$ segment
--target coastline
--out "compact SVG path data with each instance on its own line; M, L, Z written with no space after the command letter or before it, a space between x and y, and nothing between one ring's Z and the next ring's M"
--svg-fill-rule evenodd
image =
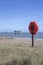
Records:
M11 37L0 37L0 39L24 39L31 40L33 38L23 38ZM34 38L34 40L43 40L43 39Z
M19 45L23 45L32 46L32 39L30 38L17 38L13 37L15 38L10 38L0 37L0 44L5 44L9 45L7 44ZM34 46L43 46L43 39L34 39Z

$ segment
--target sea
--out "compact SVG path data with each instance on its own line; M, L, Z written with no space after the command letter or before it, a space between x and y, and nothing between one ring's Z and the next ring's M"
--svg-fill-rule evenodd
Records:
M14 32L0 32L0 37L9 37L14 38L12 37L19 38L32 38L32 34L31 34L28 32L23 32L15 34ZM43 32L38 32L35 36L34 34L34 38L37 39L43 39Z

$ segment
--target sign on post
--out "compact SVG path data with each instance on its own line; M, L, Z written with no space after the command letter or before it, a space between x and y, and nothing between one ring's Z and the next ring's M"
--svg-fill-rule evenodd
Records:
M34 47L34 36L38 31L38 26L36 22L34 21L30 22L30 23L28 28L30 32L32 35L32 47Z

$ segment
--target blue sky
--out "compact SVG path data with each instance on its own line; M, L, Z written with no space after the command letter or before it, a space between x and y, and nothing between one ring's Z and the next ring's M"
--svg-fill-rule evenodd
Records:
M0 31L9 31L20 30L24 32L28 32L28 26L31 21L35 20L38 24L39 28L39 32L43 32L43 0L0 0Z

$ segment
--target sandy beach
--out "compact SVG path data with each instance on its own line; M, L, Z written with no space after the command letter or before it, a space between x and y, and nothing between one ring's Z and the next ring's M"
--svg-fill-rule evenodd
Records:
M28 38L12 38L14 39L10 38L0 38L0 44L12 44L17 45L21 45L25 44L26 45L31 46L32 42L32 39ZM38 45L36 46L40 45L38 46L43 46L43 39L34 39L34 45Z

